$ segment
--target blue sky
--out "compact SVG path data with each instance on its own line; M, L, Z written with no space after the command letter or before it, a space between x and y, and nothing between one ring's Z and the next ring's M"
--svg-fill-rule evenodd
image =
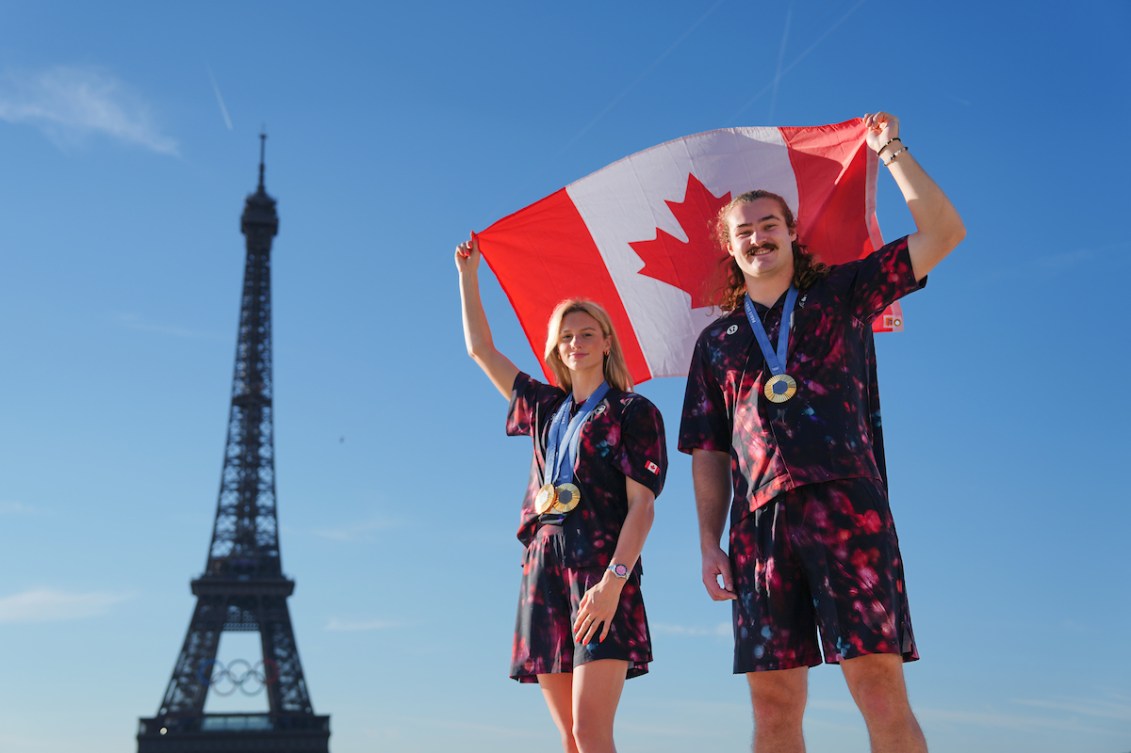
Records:
M278 199L281 224L273 252L277 477L284 570L298 581L290 608L315 711L332 715L334 753L553 750L557 740L538 691L506 679L519 571L515 528L530 446L502 434L505 405L463 351L452 249L467 234L625 155L681 135L733 125L823 125L882 108L901 116L903 139L964 214L969 237L905 305L907 332L878 338L892 492L922 660L906 669L913 702L935 752L1126 753L1131 750L1129 501L1123 482L1131 411L1123 278L1131 271L1126 178L1131 2L947 4L676 2L477 3L77 3L7 1L0 36L0 350L0 750L25 753L133 751L137 718L156 712L195 604L187 583L203 569L214 514L226 425L244 251L238 216L256 178L259 128L268 129L267 190ZM628 683L617 724L621 751L745 750L751 734L744 680L730 675L729 607L709 602L701 587L689 463L673 446L671 472L643 558L656 657L651 676ZM813 671L807 732L811 750L867 751L866 735L835 667ZM495 280L484 274L485 300L499 346L528 371L537 365ZM878 216L887 239L909 231L910 219L890 178L880 175ZM684 382L666 378L641 385L676 430ZM221 659L244 658L252 649L236 637L221 644Z

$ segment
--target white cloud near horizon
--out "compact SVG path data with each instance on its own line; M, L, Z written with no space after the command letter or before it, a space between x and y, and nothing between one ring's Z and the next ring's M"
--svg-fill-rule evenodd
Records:
M331 618L324 629L331 632L356 632L380 630L402 627L402 623L397 621L380 619L364 620L341 620L337 618Z
M1102 733L1102 728L1080 719L1080 709L1062 703L1034 701L1014 701L1015 704L1044 710L1062 712L1055 714L1046 713L1036 714L1025 713L1024 709L1019 711L999 710L994 708L976 709L946 709L934 707L916 707L915 712L919 719L936 723L950 723L971 727L983 727L1030 732L1037 730ZM1090 716L1117 719L1122 717L1106 713L1097 713Z
M1131 699L1124 695L1117 695L1110 699L1070 699L1066 698L1050 699L1019 699L1014 702L1020 705L1045 710L1081 716L1127 721L1131 721Z
M430 729L441 728L480 734L493 735L507 739L529 737L530 733L529 729L517 724L499 725L480 722L466 722L434 715L427 717L402 717L401 722Z
M70 592L44 588L29 590L8 596L0 597L0 624L66 621L100 616L109 612L111 607L133 597L120 593L98 592Z
M119 313L114 316L115 323L132 330L154 333L189 339L202 339L215 340L220 338L218 334L199 331L181 327L150 322L139 315L134 313Z
M713 636L730 638L734 633L730 622L721 622L712 627L694 626L688 626L660 623L652 623L651 628L652 632L667 635L696 637L707 636Z
M36 71L23 71L8 69L0 72L0 121L37 127L59 146L67 146L80 143L91 135L103 135L132 146L138 146L160 154L176 156L179 152L176 140L161 133L146 102L132 88L112 74L94 67L56 66Z
M346 524L333 528L322 528L314 529L311 533L316 537L333 541L347 542L356 541L368 541L373 539L373 533L396 527L397 523L393 521L381 519L372 519Z

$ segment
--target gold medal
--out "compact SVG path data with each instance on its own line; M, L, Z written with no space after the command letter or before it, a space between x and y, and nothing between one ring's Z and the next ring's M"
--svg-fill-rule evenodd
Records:
M548 483L541 487L538 492L535 499L534 504L535 509L538 514L544 514L550 511L557 501L557 491L553 485Z
M774 403L784 403L793 397L797 391L797 384L795 380L787 374L778 374L771 377L764 385L764 394L767 399Z
M577 507L581 499L580 489L575 485L571 483L563 483L556 488L555 501L552 507L553 512L562 513L568 513Z

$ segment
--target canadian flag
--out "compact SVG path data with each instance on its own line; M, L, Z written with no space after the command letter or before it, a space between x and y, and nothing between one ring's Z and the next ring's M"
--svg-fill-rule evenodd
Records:
M701 330L721 314L709 301L710 281L714 280L726 253L714 241L712 225L718 210L734 196L758 188L781 194L796 214L800 241L828 264L842 263L866 255L883 244L875 214L876 157L866 145L864 121L856 119L841 124L807 127L749 127L715 130L676 139L628 156L500 220L478 234L481 251L502 286L539 361L544 347L549 314L560 299L577 297L595 300L608 310L620 338L629 368L636 384L656 376L686 376L693 344ZM876 331L901 330L902 317L897 307L876 319Z

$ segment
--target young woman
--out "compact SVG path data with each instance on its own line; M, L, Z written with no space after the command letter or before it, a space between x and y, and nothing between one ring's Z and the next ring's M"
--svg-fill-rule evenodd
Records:
M538 682L567 753L612 753L614 717L625 679L646 673L652 657L649 631L640 590L640 554L653 520L655 498L662 489L667 464L663 425L659 412L645 397L635 394L619 343L606 312L595 303L579 300L562 301L551 315L544 358L558 385L546 385L523 373L495 348L479 293L478 272L481 256L475 238L456 247L455 260L459 275L465 338L468 351L501 394L510 401L506 433L533 437L534 453L529 487L524 499L518 538L526 546L510 677L521 682Z

